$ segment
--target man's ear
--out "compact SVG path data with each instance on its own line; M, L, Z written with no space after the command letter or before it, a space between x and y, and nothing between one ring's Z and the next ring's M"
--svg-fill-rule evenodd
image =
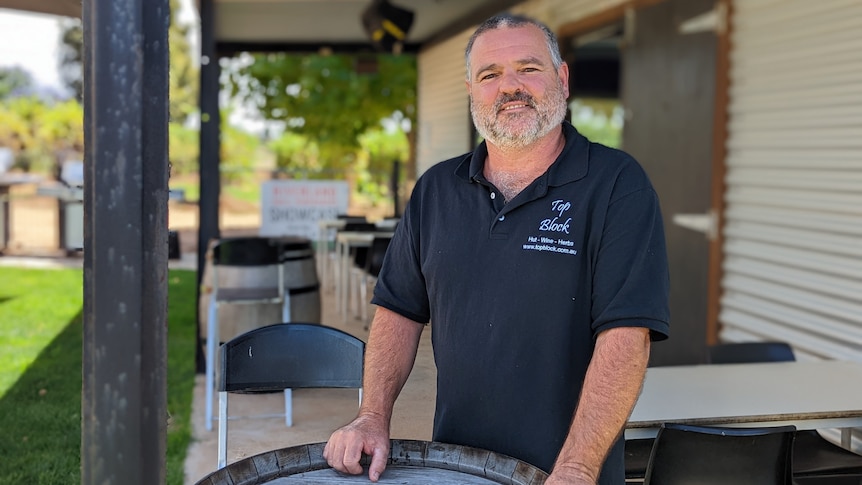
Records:
M563 62L558 70L558 75L562 83L566 100L569 96L569 71L567 63Z

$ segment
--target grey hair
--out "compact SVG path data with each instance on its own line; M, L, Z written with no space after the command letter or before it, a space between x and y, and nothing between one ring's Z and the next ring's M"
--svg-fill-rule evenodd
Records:
M554 68L559 69L563 63L557 39L555 35L548 26L532 18L525 16L507 13L503 13L492 17L486 20L477 28L468 41L465 52L466 71L466 75L468 82L470 79L471 61L471 53L475 40L481 35L486 32L502 28L516 28L531 25L539 28L544 34L546 43Z

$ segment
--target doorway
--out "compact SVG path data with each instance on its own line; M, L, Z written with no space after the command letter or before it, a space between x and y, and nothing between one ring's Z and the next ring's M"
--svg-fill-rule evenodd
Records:
M712 11L715 0L668 0L632 11L598 29L560 40L572 73L571 104L573 124L592 140L621 148L635 157L646 170L661 200L667 243L671 284L671 334L669 340L653 345L650 362L652 366L704 363L706 354L709 253L713 124L714 114L717 43L715 32L707 28L688 33L683 25ZM609 143L597 137L612 132L619 124L619 141ZM590 131L605 119L609 128L596 135Z

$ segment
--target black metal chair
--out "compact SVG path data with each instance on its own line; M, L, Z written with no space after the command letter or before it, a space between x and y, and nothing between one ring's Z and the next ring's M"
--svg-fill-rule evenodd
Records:
M792 448L796 431L794 426L750 428L708 427L666 423L661 427L655 441L647 468L644 485L790 485L792 481Z
M212 281L207 320L206 363L205 375L206 385L205 424L207 430L212 430L213 404L213 397L216 349L220 341L219 308L224 304L243 305L269 303L282 305L282 321L289 321L289 303L285 296L284 277L280 244L268 238L251 236L219 239L212 247ZM247 274L254 276L246 279L238 277L229 284L222 284L222 279L219 275L220 268L236 268L242 271L236 275ZM260 271L273 272L277 275L274 284L266 278L261 282Z
M792 347L785 342L773 341L763 341L761 342L747 342L715 344L708 347L708 363L713 364L755 363L796 361Z
M228 393L247 393L285 391L296 388L354 388L359 390L359 402L362 398L362 384L365 343L358 338L340 330L323 325L302 323L287 323L270 325L252 330L238 336L222 345L220 349L218 457L218 469L226 465L227 454L229 412ZM286 406L290 404L291 399L286 399ZM285 414L293 411L286 407Z
M862 484L862 456L839 446L822 437L816 430L799 430L797 434L793 457L793 478L798 484L841 485L847 483ZM717 344L709 347L709 363L714 364L727 364L753 362L787 362L796 360L792 347L784 342L759 342L727 343Z
M653 438L643 438L639 439L625 439L624 448L625 477L627 481L639 482L644 479L650 456L655 439Z

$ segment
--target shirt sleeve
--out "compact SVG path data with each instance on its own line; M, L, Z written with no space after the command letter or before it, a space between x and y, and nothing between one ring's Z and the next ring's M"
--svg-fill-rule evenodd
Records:
M641 171L639 187L632 189L628 183L615 192L609 201L593 270L592 321L594 334L610 328L628 326L650 328L651 340L665 340L669 333L669 277L664 229L658 197L645 175Z
M427 294L426 282L421 268L419 250L419 224L420 220L419 209L421 205L419 190L415 190L397 227L386 253L378 278L371 303L388 309L418 323L428 323L430 319L430 306Z

